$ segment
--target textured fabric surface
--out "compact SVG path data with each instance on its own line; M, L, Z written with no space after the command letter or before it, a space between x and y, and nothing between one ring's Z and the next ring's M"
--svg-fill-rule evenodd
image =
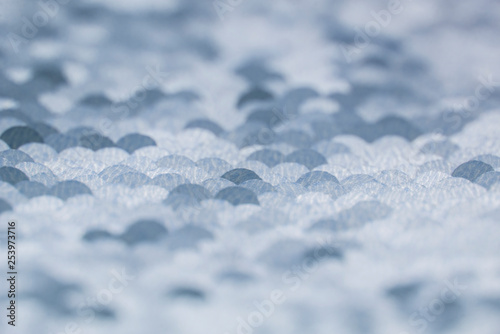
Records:
M500 323L500 39L500 2L492 0L468 1L435 0L407 1L250 0L34 1L2 0L0 6L0 221L16 220L18 227L19 270L18 317L16 329L8 327L2 312L1 333L253 333L407 333L499 333ZM7 229L0 229L1 252L6 250ZM0 299L3 311L8 302L3 283Z

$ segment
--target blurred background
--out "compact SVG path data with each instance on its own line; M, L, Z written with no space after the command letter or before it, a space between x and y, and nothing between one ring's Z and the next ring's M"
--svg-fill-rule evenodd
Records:
M22 171L2 170L0 220L17 219L19 226L19 326L14 329L0 323L7 333L136 333L140 332L205 333L472 333L498 334L500 305L498 247L500 142L499 138L500 68L500 2L495 0L460 1L444 0L359 1L325 0L107 0L0 0L0 165ZM460 165L472 160L481 162L457 170ZM5 250L6 234L2 229L0 239ZM1 291L2 306L9 302Z

